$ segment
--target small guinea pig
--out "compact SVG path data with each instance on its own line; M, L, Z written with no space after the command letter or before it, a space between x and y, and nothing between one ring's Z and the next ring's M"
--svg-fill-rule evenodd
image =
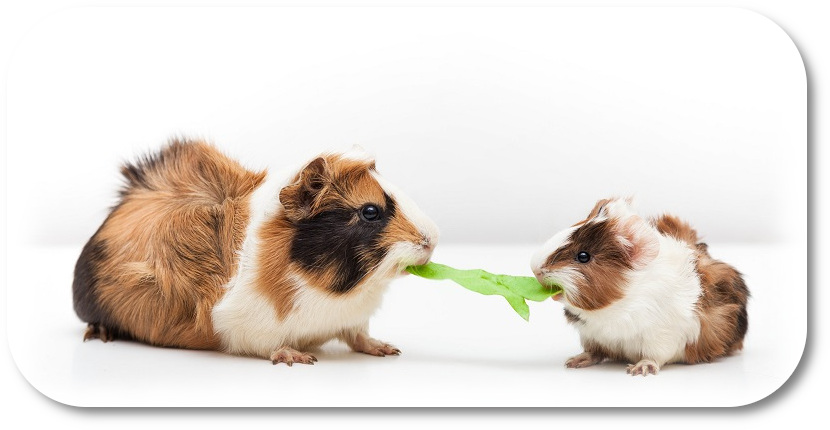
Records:
M566 319L578 329L584 352L569 359L565 364L570 368L588 367L608 359L632 363L626 369L630 375L655 373L665 364L679 362L690 364L708 362L741 349L748 324L746 307L749 293L740 273L732 267L710 257L705 243L699 243L697 233L687 223L669 215L647 220L634 213L631 199L616 199L599 200L587 219L554 235L532 258L531 267L538 280L544 284L556 283L563 288L563 294L554 297L563 304Z
M400 354L396 347L369 337L368 322L390 281L404 273L405 266L427 263L438 240L438 228L408 198L376 172L374 160L360 150L320 155L300 168L278 174L248 170L203 141L173 140L158 152L121 168L126 183L120 193L120 200L83 249L76 265L73 286L74 310L88 325L84 339L131 339L157 346L217 350L232 354L267 358L273 362L313 364L317 359L307 351L337 337L354 351L379 356Z

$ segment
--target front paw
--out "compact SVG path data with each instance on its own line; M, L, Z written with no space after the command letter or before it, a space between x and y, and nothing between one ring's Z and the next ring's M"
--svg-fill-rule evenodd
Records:
M367 338L358 345L355 351L375 356L400 355L402 351L392 345L372 338Z
M650 373L656 375L658 374L660 367L658 363L652 360L647 359L643 359L636 364L630 364L627 366L626 373L633 375L639 375L646 376Z
M310 354L297 351L288 347L281 347L271 353L270 357L269 357L273 364L284 363L290 367L295 363L299 363L313 365L317 360L317 358Z
M603 361L605 357L601 355L593 353L588 352L584 352L567 360L565 364L567 368L582 368L591 366L599 363Z

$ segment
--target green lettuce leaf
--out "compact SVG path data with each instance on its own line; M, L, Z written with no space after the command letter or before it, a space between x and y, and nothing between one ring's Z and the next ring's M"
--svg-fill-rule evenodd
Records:
M405 269L411 274L428 279L437 280L450 280L472 291L485 295L502 295L510 305L523 319L528 320L530 311L525 299L540 302L562 292L561 288L557 286L545 286L539 283L536 278L495 274L479 269L463 270L457 269L441 264L430 262L424 265L410 266Z

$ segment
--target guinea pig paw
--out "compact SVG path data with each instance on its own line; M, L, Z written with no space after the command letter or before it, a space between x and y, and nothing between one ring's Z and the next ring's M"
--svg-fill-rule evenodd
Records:
M652 360L647 359L643 359L636 364L629 364L626 369L626 372L632 376L637 375L647 376L650 373L656 375L658 374L660 368L659 364Z
M601 355L588 352L584 352L580 354L570 358L566 361L565 366L568 368L582 368L591 366L599 363L603 361L605 357L601 356Z
M370 352L370 354L378 356L396 355L401 355L401 350L389 344L382 343L382 345L374 349L374 352Z
M288 347L281 347L271 353L270 357L269 357L273 364L284 363L290 367L295 363L299 363L313 365L317 360L317 358L310 354L297 351Z
M372 338L366 338L359 347L355 349L355 351L375 356L383 357L389 355L400 355L402 351L392 345Z
M102 342L106 342L114 340L114 336L112 332L108 330L105 326L94 323L89 323L84 334L83 339L84 342L88 340L97 338L101 340Z

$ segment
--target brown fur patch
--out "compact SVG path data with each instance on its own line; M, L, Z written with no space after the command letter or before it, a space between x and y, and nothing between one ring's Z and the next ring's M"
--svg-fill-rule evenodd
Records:
M258 233L261 240L261 247L257 258L260 269L256 284L257 290L274 303L279 318L285 318L294 306L294 299L296 285L292 282L290 274L300 274L299 269L292 269L290 263L290 249L293 236L293 230L290 222L284 217L277 217L266 222Z
M573 232L569 243L558 250L549 257L545 265L546 270L553 272L567 268L574 269L583 275L580 279L572 279L578 291L576 295L566 289L566 297L573 306L586 310L600 309L623 297L624 271L632 268L629 251L618 241L616 219L586 223ZM576 260L578 252L587 251L592 257L586 264Z
M598 216L600 212L606 204L612 201L612 199L600 199L595 205L592 209L587 218L572 225L572 227L584 225L584 224Z
M398 211L391 219L385 230L384 236L379 245L383 247L388 247L398 242L404 241L423 244L429 246L423 236L412 223L412 222Z
M592 219L598 216L603 207L614 199L608 199L602 199L598 201L592 209L585 221Z
M309 218L328 210L349 207L358 207L369 200L382 206L384 200L384 194L382 189L371 176L370 171L374 169L374 162L367 160L357 160L346 158L336 154L327 154L313 160L294 177L290 184L280 191L280 201L285 209L287 218L292 221Z
M750 295L740 273L730 265L711 258L707 253L699 251L696 267L701 282L702 294L698 302L696 311L701 322L701 332L697 342L686 346L685 359L687 363L707 362L742 349L743 339L748 328L748 319L746 307Z
M693 247L697 246L698 242L698 235L696 230L692 228L690 224L674 216L668 214L664 214L650 221L661 234L669 236L685 242Z
M223 287L234 274L236 266L236 255L241 246L248 221L248 200L251 193L264 180L264 173L252 173L222 154L212 146L200 141L173 141L158 154L135 165L126 165L122 170L128 183L122 193L122 200L109 216L92 240L105 244L107 258L96 263L97 290L100 303L111 315L120 330L141 341L156 345L200 349L216 349L219 343L212 330L211 309L224 292Z

